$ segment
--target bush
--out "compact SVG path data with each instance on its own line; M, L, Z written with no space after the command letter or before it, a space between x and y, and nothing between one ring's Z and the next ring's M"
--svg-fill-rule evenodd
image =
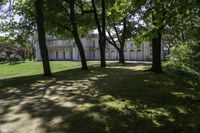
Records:
M6 59L2 57L0 57L0 62L2 62L6 61Z
M200 73L200 42L192 41L188 42L187 42L180 44L172 49L172 53L168 56L168 59L170 62L168 67L172 67L171 68L176 70L177 71L184 71L183 73L187 72L192 73Z
M20 58L16 57L11 57L10 60L12 62L16 62L20 61Z
M178 62L171 61L164 63L164 68L168 70L168 71L172 71L178 73L178 74L186 76L192 79L192 80L199 81L200 81L200 72L196 71L193 69L189 67L184 65L185 64Z

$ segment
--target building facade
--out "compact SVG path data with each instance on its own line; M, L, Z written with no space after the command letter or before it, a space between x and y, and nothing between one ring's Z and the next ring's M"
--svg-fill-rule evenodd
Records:
M74 40L73 39L69 40L62 40L54 38L47 36L47 47L49 56L49 60L62 60L79 61L80 59L78 48L77 48ZM136 61L150 61L152 58L152 51L151 47L148 42L144 42L138 47L132 43L134 42L132 41L127 41L125 44L124 52L125 60ZM89 60L99 60L100 58L100 53L98 41L98 34L90 34L85 37L81 39L85 51L86 59ZM106 60L118 60L119 56L118 52L112 45L107 42L106 47ZM38 40L35 41L36 51L36 60L42 60L40 52ZM163 60L163 47L161 51L162 58Z

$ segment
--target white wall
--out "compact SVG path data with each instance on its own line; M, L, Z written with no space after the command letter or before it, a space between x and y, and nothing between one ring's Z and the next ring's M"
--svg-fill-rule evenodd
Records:
M76 46L74 46L74 40L56 40L52 41L50 40L47 47L49 52L49 56L50 60L56 60L56 50L58 53L58 60L80 60L80 57L79 52ZM151 47L148 42L144 42L138 47L134 45L132 41L127 41L125 45L124 52L125 60L151 60L152 57L151 52ZM82 38L81 40L83 44L87 60L99 60L100 58L100 54L98 40L98 36L87 36L86 38ZM106 59L109 60L118 60L119 57L118 52L112 45L107 45L106 48ZM41 60L40 50L39 49L38 43L36 40L36 58L37 60ZM162 55L162 60L163 58L163 49L164 51L163 47L161 51ZM62 53L65 52L65 55Z

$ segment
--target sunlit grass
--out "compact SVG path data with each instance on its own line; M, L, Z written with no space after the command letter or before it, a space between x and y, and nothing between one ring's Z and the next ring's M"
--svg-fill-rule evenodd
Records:
M30 62L28 61L24 63L14 64L16 65L11 65L8 63L4 64L0 64L0 79L9 78L24 76L33 75L42 74L43 70L42 66L42 62ZM51 61L50 64L52 72L57 72L74 68L80 67L81 65L81 63L80 62L64 61ZM89 65L98 63L93 61L87 63L89 64Z

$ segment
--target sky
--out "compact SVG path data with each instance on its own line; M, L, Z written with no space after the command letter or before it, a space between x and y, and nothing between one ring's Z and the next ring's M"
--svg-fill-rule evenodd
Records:
M4 20L2 20L2 16L3 17L7 14L9 13L9 8L10 10L9 6L10 4L8 1L8 3L2 6L0 6L0 22L9 21L10 21L11 18L8 18ZM19 21L20 19L21 18L17 15L15 15L14 18L15 21ZM5 34L4 32L0 30L0 36L5 36L6 32Z

